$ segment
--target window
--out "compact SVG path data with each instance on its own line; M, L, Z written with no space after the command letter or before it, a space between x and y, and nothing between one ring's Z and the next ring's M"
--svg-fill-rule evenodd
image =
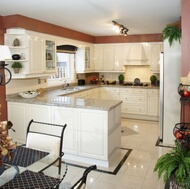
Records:
M68 81L72 81L74 78L74 66L75 54L66 53L58 52L57 53L57 58L56 67L56 71L55 75L51 76L50 75L49 81L64 80L64 79Z

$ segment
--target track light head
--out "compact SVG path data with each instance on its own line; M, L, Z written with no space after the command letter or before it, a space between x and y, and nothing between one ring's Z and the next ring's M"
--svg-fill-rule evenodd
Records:
M127 32L130 30L128 29L122 25L114 21L111 22L113 22L115 27L117 27L117 31L119 31L119 33L125 36L127 36Z

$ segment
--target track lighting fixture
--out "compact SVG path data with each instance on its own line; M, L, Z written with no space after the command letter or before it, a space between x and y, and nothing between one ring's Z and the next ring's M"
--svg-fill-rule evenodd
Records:
M125 36L127 36L127 32L130 30L128 29L122 25L114 21L112 21L114 24L115 30L119 33Z

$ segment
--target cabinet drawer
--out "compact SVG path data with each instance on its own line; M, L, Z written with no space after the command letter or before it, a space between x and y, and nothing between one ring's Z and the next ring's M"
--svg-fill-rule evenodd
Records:
M147 94L147 89L135 88L134 89L134 94Z
M148 98L144 95L135 95L131 96L130 94L130 96L125 94L121 95L120 96L120 100L124 101L124 102L139 103L146 103L147 99Z
M148 94L152 95L156 95L160 93L159 92L158 89L148 89Z
M132 104L122 103L121 109L122 113L126 113L137 114L141 114L145 115L147 112L147 110L146 105L138 105Z
M126 93L124 94L128 93L126 94L132 94L133 92L133 88L120 88L120 93Z

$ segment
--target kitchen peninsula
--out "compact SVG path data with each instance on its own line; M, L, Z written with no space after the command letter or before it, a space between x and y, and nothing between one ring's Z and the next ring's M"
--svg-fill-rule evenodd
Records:
M90 86L80 87L74 88L70 91L61 89L49 90L45 91L35 98L29 99L24 99L16 94L7 96L8 108L8 117L14 124L14 129L17 131L10 134L18 143L25 143L26 130L28 122L32 119L39 121L60 124L67 124L64 136L63 145L64 159L65 159L92 164L96 164L100 166L109 167L109 163L110 157L117 149L121 147L121 105L122 101L118 100L109 100L75 97L74 94L81 93L81 91L89 91L98 89L98 87ZM95 94L94 90L92 94Z

